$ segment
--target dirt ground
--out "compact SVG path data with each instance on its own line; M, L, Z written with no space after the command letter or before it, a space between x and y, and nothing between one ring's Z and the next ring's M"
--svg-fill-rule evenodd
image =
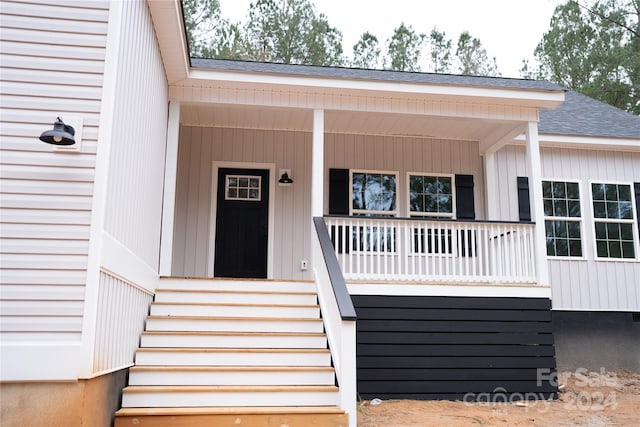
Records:
M475 403L460 401L437 401L383 400L378 404L374 401L362 401L359 406L358 427L412 427L505 426L543 426L556 427L565 426L598 427L621 426L640 427L640 375L627 371L599 372L589 372L583 369L573 372L563 372L558 375L558 383L560 387L559 399L552 401L531 401L487 403Z

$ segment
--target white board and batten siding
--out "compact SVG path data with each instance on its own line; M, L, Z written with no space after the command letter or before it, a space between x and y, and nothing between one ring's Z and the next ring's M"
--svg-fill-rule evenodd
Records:
M105 1L79 2L55 2L3 1L0 7L2 29L0 33L1 92L0 119L0 196L2 200L0 214L0 306L3 379L55 379L61 377L73 377L78 365L78 349L81 336L92 201L109 11L109 3ZM52 146L38 140L40 133L50 128L57 117L79 116L83 121L81 151L77 153L56 153ZM60 361L54 369L42 360L45 356ZM5 363L21 362L7 370Z
M274 203L274 216L273 255L273 277L296 280L311 279L310 272L300 270L300 260L310 260L311 204L311 133L299 131L280 131L182 126L180 133L180 142L178 156L178 168L172 274L177 276L204 277L208 276L209 257L214 257L209 253L211 202L216 193L212 188L213 162L228 162L273 164L277 175L279 169L290 169L294 183L290 186L275 186L275 194L270 194L270 202Z
M274 163L276 172L282 168L291 169L294 182L290 187L276 186L276 195L271 195L275 204L274 261L273 277L285 279L310 279L309 273L300 270L300 260L309 260L311 164L311 133L299 131L280 131L182 126L178 159L178 170L176 200L176 215L173 252L173 275L203 277L211 274L206 269L211 256L209 252L211 197L215 197L215 190L211 188L213 162ZM386 137L327 133L325 137L325 180L328 180L328 168L355 168L373 170L398 171L401 184L407 172L458 173L475 175L475 188L476 212L482 215L484 192L482 181L482 167L476 141L452 141L418 138ZM328 197L328 182L325 182L325 196ZM405 194L398 199L401 204L406 198ZM401 216L406 215L406 206L400 212Z
M607 151L588 149L568 149L544 147L544 137L542 134L541 162L543 180L563 180L579 182L582 208L582 238L584 259L576 260L556 258L548 258L553 298L553 308L557 310L640 311L640 261L622 261L594 260L594 247L593 212L590 203L590 182L622 182L632 184L640 181L640 152ZM507 146L496 153L497 181L501 186L497 194L499 220L518 220L517 176L527 176L527 168L524 147L514 146ZM640 250L640 245L636 245L636 251Z
M398 172L397 199L400 217L408 217L408 192L407 173L460 174L469 174L474 176L474 192L476 219L484 219L484 191L482 161L479 154L478 141L451 140L410 137L356 135L348 134L326 134L325 139L325 168L339 168L394 172ZM325 183L325 206L328 206L328 183Z

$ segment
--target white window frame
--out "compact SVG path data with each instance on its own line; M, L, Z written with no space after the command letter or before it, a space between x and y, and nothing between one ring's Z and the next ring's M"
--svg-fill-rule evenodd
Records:
M590 209L593 235L592 238L594 261L617 262L638 262L640 259L638 239L638 231L636 205L634 187L634 183L626 181L596 180L589 180L588 183ZM592 184L604 184L625 185L630 187L630 192L632 207L632 219L620 219L596 218L593 205L593 199ZM635 258L625 258L599 257L597 251L596 222L611 223L630 223L632 226L632 232Z
M407 217L428 217L445 218L456 219L456 197L455 176L454 174L419 172L407 172L406 177L406 201ZM430 177L447 177L451 179L452 197L452 213L427 212L411 212L410 195L411 176Z
M399 172L397 171L366 170L363 169L349 169L349 216L361 215L397 217L399 214L399 194L398 189L400 185ZM395 211L362 210L353 208L353 174L361 174L384 175L394 175L396 179L395 199Z
M586 255L588 250L587 246L585 244L585 227L584 223L585 215L585 204L584 189L581 180L561 178L541 178L541 186L544 181L555 182L573 183L577 184L580 196L579 202L580 204L580 217L568 217L550 216L544 215L545 236L546 238L546 221L565 221L580 222L580 238L582 250L582 256L573 256L569 255L565 256L550 255L546 255L547 259L570 261L578 261L587 259ZM543 195L543 204L544 202L544 195L542 187L541 191ZM545 241L545 254L546 252L546 239Z

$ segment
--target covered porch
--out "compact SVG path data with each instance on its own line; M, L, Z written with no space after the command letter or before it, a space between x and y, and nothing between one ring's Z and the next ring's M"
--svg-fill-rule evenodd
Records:
M201 62L212 68L192 69L192 78L171 87L170 146L167 155L167 174L161 274L190 277L215 277L217 186L216 171L223 167L268 169L269 201L265 279L314 279L310 270L312 217L324 217L343 273L349 282L511 285L527 286L548 285L544 229L535 225L535 217L542 217L539 150L537 130L538 108L554 108L563 99L563 91L540 88L468 87L400 82L342 80L321 80L314 76L244 75L228 69L234 65L214 60ZM494 159L496 152L522 134L527 154L527 187L519 188L514 181L510 212L526 209L522 216L500 216L495 200L499 175ZM285 171L294 181L291 185L277 182Z

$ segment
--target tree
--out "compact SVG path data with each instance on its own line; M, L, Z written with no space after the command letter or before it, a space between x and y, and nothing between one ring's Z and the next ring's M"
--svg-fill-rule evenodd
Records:
M398 71L420 71L419 62L423 42L426 35L416 33L411 26L406 26L402 22L399 27L395 28L393 34L387 42L387 53L390 64L390 69Z
M535 50L535 55L540 65L541 76L568 88L608 103L636 114L640 114L640 0L613 0L599 1L595 0L589 4L572 1L557 6L550 23L550 27Z
M337 65L342 64L342 34L336 29L330 26L325 15L321 14L317 15L313 6L309 0L259 0L254 4L250 4L249 20L245 28L247 43L247 52L249 57L255 60L296 64Z
M498 70L495 57L490 59L485 49L478 38L473 37L466 31L460 34L457 45L456 56L458 61L459 71L461 74L487 76L500 76Z
M430 56L432 68L432 71L436 73L447 73L451 71L451 55L452 41L445 38L445 32L440 32L434 26L429 36Z
M358 42L353 47L353 59L351 62L351 66L359 68L372 69L376 69L380 68L380 63L381 51L377 37L368 32L364 32L361 36Z
M217 37L216 30L222 20L220 13L220 6L218 0L183 0L182 2L187 38L191 56L202 56L203 49L211 42L211 39Z

